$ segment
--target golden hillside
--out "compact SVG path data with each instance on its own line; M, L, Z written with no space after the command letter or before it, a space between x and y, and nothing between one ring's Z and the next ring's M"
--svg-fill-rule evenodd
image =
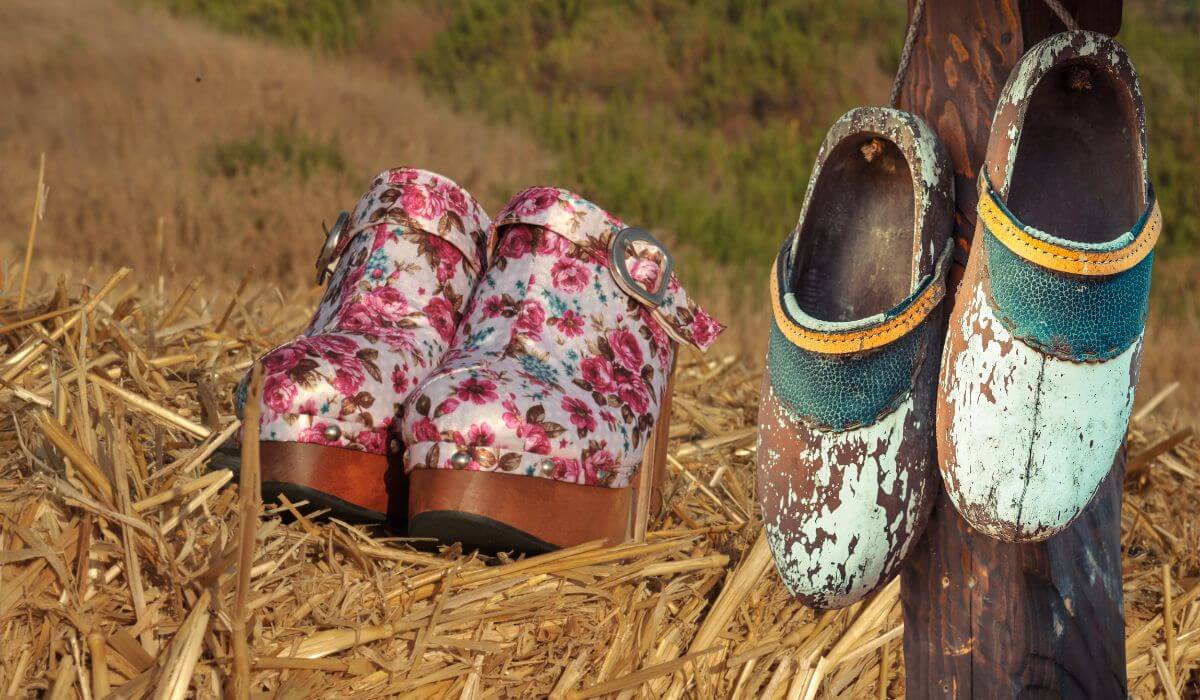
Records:
M297 291L311 283L312 265L322 240L320 225L354 203L372 176L387 167L409 163L444 173L461 182L493 210L519 188L540 182L549 159L524 135L488 126L428 99L411 76L392 74L371 64L322 60L303 50L267 46L260 40L233 37L158 11L109 0L8 0L0 5L0 23L9 35L0 45L0 95L7 96L0 119L0 225L7 233L0 240L0 259L15 260L23 253L40 151L46 151L49 199L37 242L38 269L48 274L97 267L97 275L127 263L149 276L157 263L156 227L163 218L164 270L177 283L203 273L219 287L235 284L245 268L254 264L259 278Z

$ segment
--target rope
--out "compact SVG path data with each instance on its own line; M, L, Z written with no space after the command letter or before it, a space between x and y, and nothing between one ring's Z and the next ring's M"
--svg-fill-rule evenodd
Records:
M1073 15L1066 10L1059 0L1044 0L1045 3L1063 24L1068 31L1073 31L1078 29L1078 23Z
M913 12L905 38L896 77L892 87L889 102L893 107L898 107L898 103L900 92L910 65L918 28L923 18L925 0L916 0Z
M891 91L889 102L893 107L898 107L899 95L908 71L915 43L918 28L923 19L925 0L915 0L912 16L906 34L897 72ZM1048 7L1065 27L1069 31L1078 30L1078 23L1074 16L1063 6L1060 0L1043 0Z

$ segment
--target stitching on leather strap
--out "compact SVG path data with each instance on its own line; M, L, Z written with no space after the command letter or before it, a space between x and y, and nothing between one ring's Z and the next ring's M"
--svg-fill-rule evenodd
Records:
M1134 240L1119 250L1099 252L1069 249L1040 239L1032 235L1009 213L1004 211L998 203L987 179L980 179L979 215L990 234L1023 259L1054 271L1085 276L1108 276L1128 270L1142 261L1152 250L1161 232L1161 213L1157 201L1152 201L1149 212Z
M935 277L929 285L909 307L895 317L876 326L861 330L843 331L820 331L804 328L790 319L783 308L778 279L778 259L773 265L770 284L770 293L774 317L781 332L790 342L803 349L824 354L849 354L878 348L891 343L903 337L922 323L944 298L947 289L944 274L950 251L947 247L933 273Z

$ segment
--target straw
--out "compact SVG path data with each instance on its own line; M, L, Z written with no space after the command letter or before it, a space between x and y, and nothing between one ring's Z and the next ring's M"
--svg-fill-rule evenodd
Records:
M1175 628L1173 618L1173 614L1170 565L1165 563L1162 566L1163 608L1162 614L1166 654L1166 663L1169 673L1165 680L1173 685L1176 674L1175 652L1176 642Z
M255 556L255 541L260 511L262 510L258 437L259 439L260 398L262 394L262 376L261 365L256 364L252 372L245 416L244 439L242 445L239 490L239 517L238 565L235 600L232 615L232 640L234 652L234 696L240 700L250 697L250 656L247 635L248 600L250 593L250 579L252 566Z
M25 308L26 295L30 271L32 266L34 248L38 222L44 215L44 205L46 193L44 181L46 157L43 151L39 159L39 165L33 209L22 270L17 305L18 310Z
M301 331L317 300L309 293L287 301L249 280L215 319L208 300L229 294L165 275L162 295L123 269L98 286L29 287L23 307L16 288L0 297L0 459L0 658L6 659L1 693L53 697L213 697L546 696L806 698L902 696L905 691L897 581L846 610L815 613L790 597L777 577L756 508L753 442L761 372L734 357L680 355L661 513L645 522L645 542L611 546L596 541L540 556L489 555L415 542L315 517L302 501L259 502L255 400L248 401L245 424L234 418L236 387L257 356ZM1122 513L1127 670L1131 696L1196 696L1200 662L1200 450L1188 427L1161 418L1174 389L1148 401L1129 430L1131 466ZM246 448L238 475L217 466L221 448L243 431Z

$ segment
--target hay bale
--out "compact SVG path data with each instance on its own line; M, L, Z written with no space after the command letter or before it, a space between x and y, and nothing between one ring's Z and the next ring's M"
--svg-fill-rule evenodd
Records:
M295 503L259 503L254 491L240 494L232 473L207 469L215 450L240 428L232 410L234 386L257 355L298 332L316 300L312 290L288 301L278 290L244 285L229 298L205 299L197 284L141 286L123 269L98 286L67 284L32 294L9 273L0 294L0 693L88 697L217 697L227 688L301 696L346 695L621 697L896 697L904 692L898 583L846 610L815 615L789 598L775 574L758 522L753 485L753 441L761 369L732 358L681 357L672 427L666 507L643 543L609 547L591 544L531 558L487 557L450 547L435 551L340 523L293 517ZM1135 696L1196 692L1200 655L1200 451L1191 436L1142 412L1133 426L1123 530L1130 689Z

